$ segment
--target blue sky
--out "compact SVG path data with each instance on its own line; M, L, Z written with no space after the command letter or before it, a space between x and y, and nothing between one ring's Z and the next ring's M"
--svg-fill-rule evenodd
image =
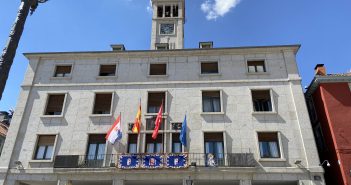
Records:
M318 63L325 63L328 73L342 73L351 70L351 10L351 0L253 0L186 0L185 48L196 48L199 41L214 41L215 47L303 44L296 58L303 81L303 86L308 85L313 77L313 68ZM7 110L11 108L15 108L20 88L28 62L21 53L28 52L77 51L110 50L109 44L124 43L128 50L150 49L151 15L148 11L149 0L51 0L48 2L40 5L34 15L28 17L25 28L2 100L0 102L0 110ZM1 0L0 5L0 47L3 48L7 40L10 29L15 19L20 0Z

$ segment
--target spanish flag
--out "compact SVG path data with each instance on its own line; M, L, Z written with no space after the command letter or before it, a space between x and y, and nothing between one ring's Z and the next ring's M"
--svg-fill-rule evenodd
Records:
M140 102L137 114L135 120L134 125L132 129L132 133L138 133L138 135L140 131L141 119L141 104Z

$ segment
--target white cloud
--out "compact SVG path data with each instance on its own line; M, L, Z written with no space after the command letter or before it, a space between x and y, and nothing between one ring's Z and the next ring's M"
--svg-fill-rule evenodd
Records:
M216 19L221 16L222 17L227 13L233 8L234 8L238 5L241 0L207 0L201 4L201 9L206 15L207 20L211 20Z
M148 13L152 13L153 9L152 8L152 4L151 0L150 0L148 5L147 5L146 9Z

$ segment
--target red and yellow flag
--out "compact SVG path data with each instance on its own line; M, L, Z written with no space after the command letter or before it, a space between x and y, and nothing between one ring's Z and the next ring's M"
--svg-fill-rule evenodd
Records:
M139 104L139 106L137 114L135 120L134 125L132 129L132 133L138 133L138 135L140 131L141 119L141 104Z

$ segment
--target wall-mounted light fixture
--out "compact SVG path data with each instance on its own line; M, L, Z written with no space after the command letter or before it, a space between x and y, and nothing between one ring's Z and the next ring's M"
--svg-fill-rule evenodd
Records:
M331 165L328 160L325 160L319 165L322 166L326 163L327 167L330 167Z
M295 160L294 164L299 165L303 162L300 160Z
M23 169L23 165L22 165L21 161L14 161L14 165L15 164L17 169Z

